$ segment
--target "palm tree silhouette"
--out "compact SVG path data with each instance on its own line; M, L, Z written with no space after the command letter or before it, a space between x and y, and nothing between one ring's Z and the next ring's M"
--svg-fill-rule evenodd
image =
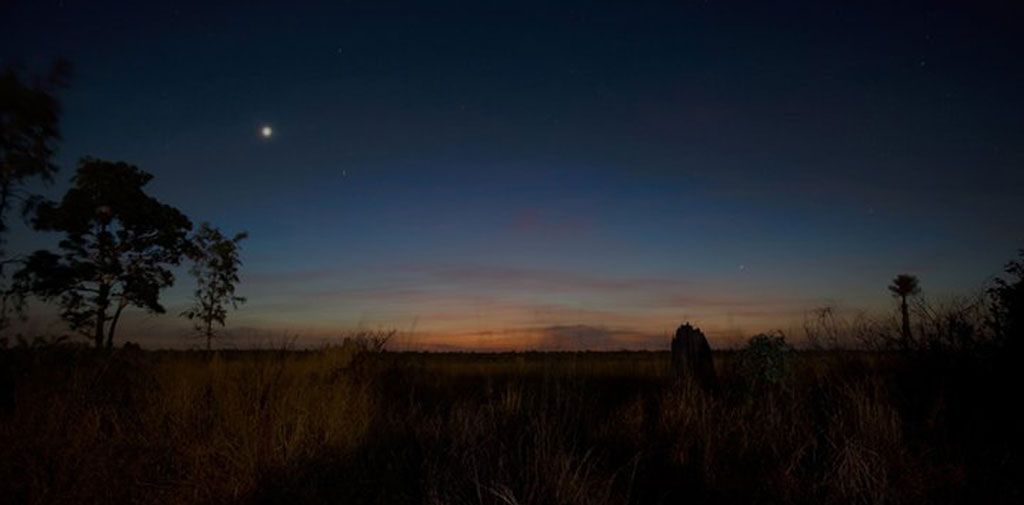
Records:
M895 298L900 298L901 302L900 306L902 318L902 342L904 347L908 346L911 341L911 336L907 300L908 296L913 296L920 293L919 281L917 277L909 274L901 274L894 278L888 288Z

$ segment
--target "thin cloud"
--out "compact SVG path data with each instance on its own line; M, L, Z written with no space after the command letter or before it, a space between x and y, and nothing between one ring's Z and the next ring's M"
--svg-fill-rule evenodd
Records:
M591 275L567 271L487 265L471 265L455 266L428 267L427 273L436 280L455 285L529 288L564 291L619 292L627 290L663 289L688 285L684 280L666 278L634 276L613 276Z
M611 328L581 324L575 325L556 325L533 330L537 335L536 348L543 350L605 350L603 351L630 349L664 349L668 343L664 335L653 334L632 329Z
M512 216L507 227L513 232L534 235L544 235L571 236L586 233L593 229L592 221L576 216L563 217L550 212L546 212L539 208L529 208L521 210Z

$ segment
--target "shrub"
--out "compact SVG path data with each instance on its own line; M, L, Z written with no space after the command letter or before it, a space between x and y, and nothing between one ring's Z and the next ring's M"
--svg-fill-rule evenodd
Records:
M740 352L738 364L740 373L747 382L754 386L778 386L790 375L791 361L796 351L786 342L784 334L780 332L759 334L751 338L746 347Z

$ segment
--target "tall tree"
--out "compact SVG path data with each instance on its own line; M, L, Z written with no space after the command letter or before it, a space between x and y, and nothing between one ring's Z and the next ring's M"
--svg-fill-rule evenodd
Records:
M888 287L893 296L901 300L900 308L902 319L901 329L902 339L902 344L905 348L911 344L911 334L907 298L919 294L920 290L918 278L915 276L907 274L901 274L893 279L892 283Z
M24 79L15 65L9 65L0 71L0 332L8 326L10 313L20 313L24 300L22 291L7 283L7 266L20 262L20 258L10 258L3 249L8 229L8 212L12 206L21 206L23 215L28 215L37 198L25 190L24 184L35 178L50 183L58 167L51 161L59 138L59 103L55 96L56 90L67 85L70 66L65 60L56 60L47 75Z
M235 295L235 287L239 280L239 268L241 264L239 256L240 242L247 237L247 233L239 233L228 239L216 228L204 222L193 237L189 255L193 262L190 273L196 280L192 307L181 314L194 322L195 331L206 339L206 350L211 350L211 342L215 335L214 323L225 326L228 304L237 309L238 304L246 302L245 298Z
M168 266L179 264L189 245L187 236L193 225L184 214L146 194L142 189L153 177L130 164L83 158L80 163L72 184L60 203L47 202L40 205L34 223L37 230L60 232L66 234L59 244L60 255L45 250L32 253L19 275L33 292L45 299L59 299L62 316L73 329L91 338L96 347L112 347L117 323L124 309L132 305L158 314L166 311L159 302L159 291L173 284L174 277Z

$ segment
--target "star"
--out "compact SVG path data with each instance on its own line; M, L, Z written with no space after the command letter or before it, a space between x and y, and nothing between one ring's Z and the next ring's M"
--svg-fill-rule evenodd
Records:
M273 134L273 130L270 125L265 125L261 127L260 131L260 135L264 138L270 138Z

